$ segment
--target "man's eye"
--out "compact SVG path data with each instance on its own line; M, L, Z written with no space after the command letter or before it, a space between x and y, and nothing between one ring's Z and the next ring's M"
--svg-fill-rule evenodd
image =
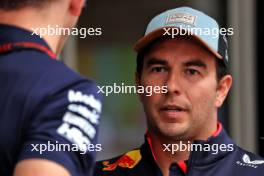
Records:
M165 70L165 68L163 67L153 67L151 70L151 72L159 73L160 72L164 72Z
M186 72L186 74L191 75L198 75L199 73L199 71L194 69L187 69Z

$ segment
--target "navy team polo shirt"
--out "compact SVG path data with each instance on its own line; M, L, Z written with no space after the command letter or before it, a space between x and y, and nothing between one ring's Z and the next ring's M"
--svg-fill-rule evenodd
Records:
M38 36L33 34L29 31L12 26L4 25L0 25L0 176L8 176L12 174L17 163L22 160L35 158L50 160L62 165L74 176L87 176L91 174L95 157L95 152L100 150L100 146L96 144L98 124L102 106L101 102L102 96L98 93L98 88L94 82L83 77L71 70L62 63L56 60L56 55L53 54L46 42ZM40 145L44 150L46 145L46 150L40 152Z

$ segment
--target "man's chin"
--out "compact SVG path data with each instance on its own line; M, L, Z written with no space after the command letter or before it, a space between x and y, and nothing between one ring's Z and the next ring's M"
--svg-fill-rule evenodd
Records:
M186 133L186 131L188 131L186 126L183 124L170 124L159 128L160 133L165 137L172 138L177 140L178 138L179 140L183 139Z

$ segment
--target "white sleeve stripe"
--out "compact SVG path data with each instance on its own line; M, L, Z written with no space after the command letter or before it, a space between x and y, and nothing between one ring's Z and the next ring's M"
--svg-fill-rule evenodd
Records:
M83 93L79 91L69 90L68 94L68 98L69 102L80 102L90 106L95 109L98 113L101 113L102 107L102 105L100 101L96 99L95 98L92 94L88 95L84 94Z
M76 126L80 128L90 139L93 139L95 137L96 133L96 131L94 127L86 120L82 117L81 117L70 112L66 112L63 118L63 121Z
M72 104L68 106L68 110L70 110L71 111L79 114L90 121L91 123L95 124L99 124L99 118L100 118L99 114L96 113L96 111L91 111L86 107L82 105L80 105Z

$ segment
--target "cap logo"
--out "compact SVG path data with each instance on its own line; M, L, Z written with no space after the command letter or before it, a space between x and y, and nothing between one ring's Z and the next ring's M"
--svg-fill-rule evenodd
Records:
M190 14L184 13L174 13L176 14L168 15L166 22L166 24L180 23L184 23L192 25L194 25L196 20L196 16Z

